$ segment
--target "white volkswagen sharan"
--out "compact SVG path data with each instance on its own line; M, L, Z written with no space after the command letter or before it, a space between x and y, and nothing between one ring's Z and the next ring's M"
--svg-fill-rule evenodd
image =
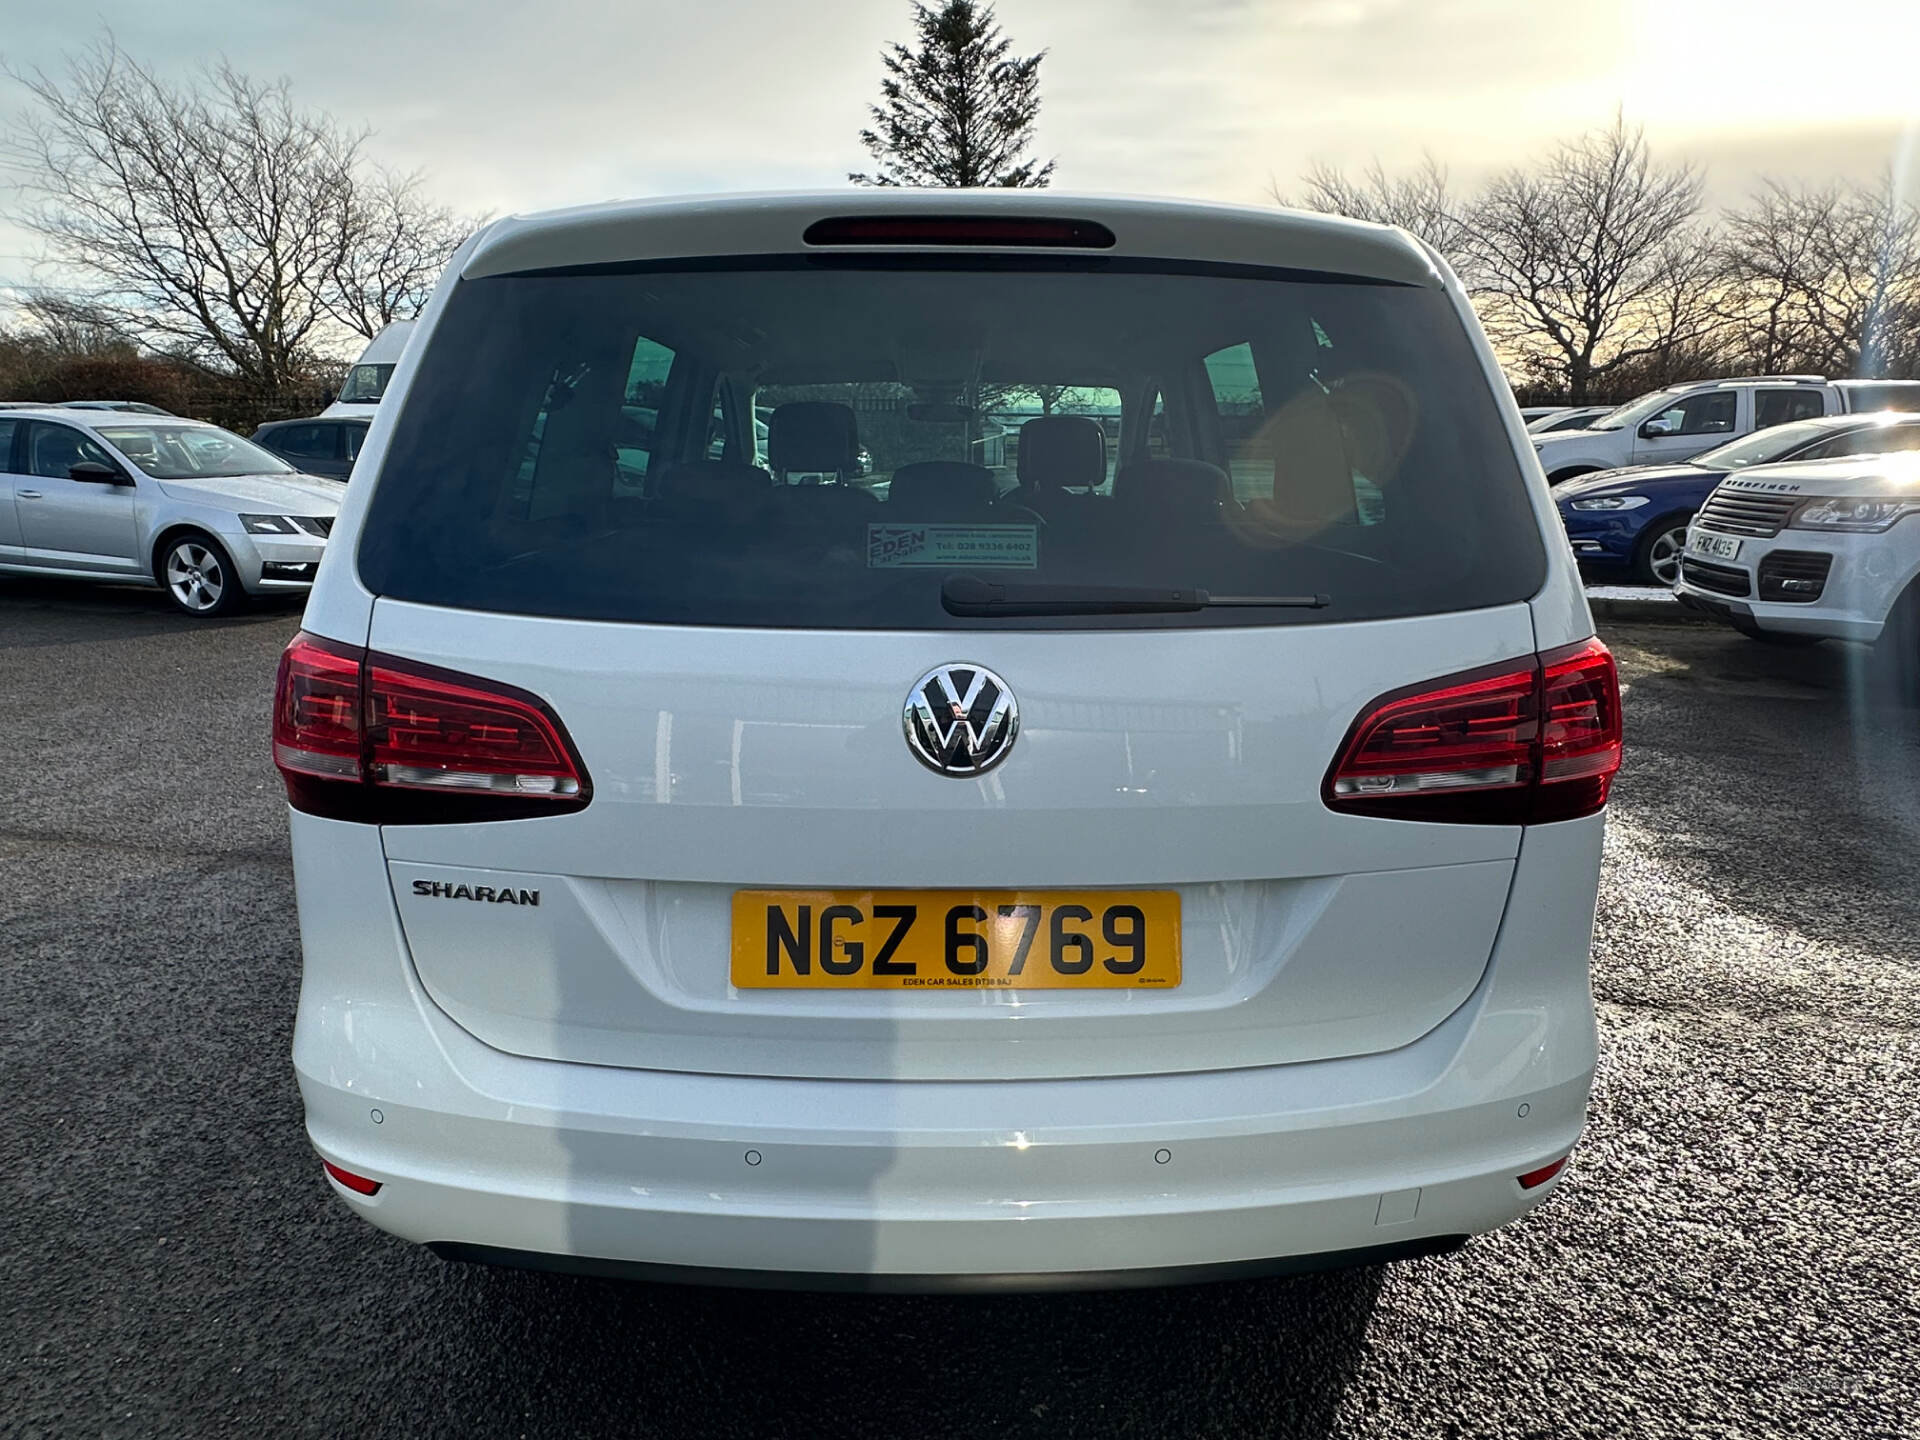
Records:
M1430 250L1398 231L1287 212L1026 192L883 192L648 201L493 222L455 256L381 405L277 690L272 744L288 790L305 959L294 1052L310 1135L337 1195L373 1224L458 1259L696 1281L897 1289L1139 1284L1377 1261L1445 1249L1520 1215L1551 1191L1580 1133L1597 1051L1587 963L1608 786L1621 757L1619 692L1517 410L1458 283Z

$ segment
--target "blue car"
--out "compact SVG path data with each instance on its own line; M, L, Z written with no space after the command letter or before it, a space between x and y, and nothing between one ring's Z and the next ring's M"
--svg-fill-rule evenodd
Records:
M1724 444L1677 465L1632 467L1582 475L1554 486L1551 492L1581 568L1590 578L1629 580L1670 587L1677 579L1689 521L1721 480L1736 470L1761 464L1920 449L1920 414L1884 412L1824 417L1775 426Z

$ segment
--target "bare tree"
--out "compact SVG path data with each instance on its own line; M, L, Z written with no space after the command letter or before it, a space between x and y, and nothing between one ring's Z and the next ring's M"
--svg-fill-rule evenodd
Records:
M452 253L484 217L461 218L424 196L422 177L379 171L366 180L356 179L340 222L344 238L320 294L327 314L361 336L371 338L394 321L414 318L421 310Z
M913 6L918 45L893 44L883 55L882 103L870 108L873 125L859 136L877 163L873 174L850 174L853 183L881 186L1039 188L1048 184L1054 163L1042 164L1028 155L1039 109L1038 72L1045 53L1010 58L1011 41L1002 34L992 7L969 0L947 0L936 10L920 3Z
M449 212L424 200L418 178L375 172L361 160L365 132L345 130L325 114L296 108L287 82L260 83L220 61L184 85L169 84L106 37L69 61L63 73L12 72L37 103L7 139L28 203L19 221L45 240L49 259L78 281L65 303L101 325L273 393L305 375L343 327L367 335L416 311L462 230Z
M16 75L40 104L13 140L34 202L22 221L48 241L53 257L88 282L87 302L120 324L271 387L290 379L326 319L320 295L343 244L339 216L351 205L352 171L362 138L294 107L286 83L261 85L222 63L205 71L197 89L171 87L106 39L72 60L63 78L37 71Z
M30 293L17 307L32 326L26 338L47 352L64 357L134 354L137 347L131 337L107 314L84 301L49 289Z
M1712 275L1688 256L1700 243L1695 226L1702 204L1702 178L1693 167L1655 165L1642 132L1617 118L1611 126L1559 145L1539 171L1513 170L1495 179L1468 212L1466 244L1482 319L1494 341L1582 404L1607 374L1697 339L1711 314L1704 302Z
M1460 203L1452 192L1447 171L1429 154L1416 170L1391 177L1376 158L1359 178L1351 177L1336 167L1316 163L1303 178L1305 192L1298 202L1303 208L1406 229L1427 242L1458 269L1471 257L1465 243L1467 233ZM1268 189L1280 205L1296 203L1274 183Z
M1726 216L1720 306L1733 331L1733 344L1745 361L1768 371L1804 370L1833 375L1911 373L1920 363L1920 213L1896 198L1890 187L1796 186L1770 180L1746 205Z

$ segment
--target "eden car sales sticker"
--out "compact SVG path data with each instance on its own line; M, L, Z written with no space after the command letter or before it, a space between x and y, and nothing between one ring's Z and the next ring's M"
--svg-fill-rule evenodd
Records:
M1033 525L974 525L952 524L894 525L870 524L867 528L867 565L873 569L972 566L1033 569L1037 566L1038 532Z

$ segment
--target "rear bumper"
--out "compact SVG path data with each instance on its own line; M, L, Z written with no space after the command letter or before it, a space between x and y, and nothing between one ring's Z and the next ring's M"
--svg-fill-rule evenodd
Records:
M1602 825L1600 817L1529 831L1493 961L1469 1002L1420 1041L1385 1054L1284 1066L1090 1080L824 1081L629 1070L512 1057L484 1046L437 1011L415 980L393 915L341 903L384 869L376 830L293 816L306 965L293 1053L313 1144L324 1158L382 1184L371 1198L332 1188L375 1226L453 1254L558 1268L738 1281L917 1289L1172 1282L1212 1266L1295 1268L1443 1247L1517 1217L1557 1186L1522 1191L1515 1177L1569 1152L1579 1137L1596 1054L1586 955Z

